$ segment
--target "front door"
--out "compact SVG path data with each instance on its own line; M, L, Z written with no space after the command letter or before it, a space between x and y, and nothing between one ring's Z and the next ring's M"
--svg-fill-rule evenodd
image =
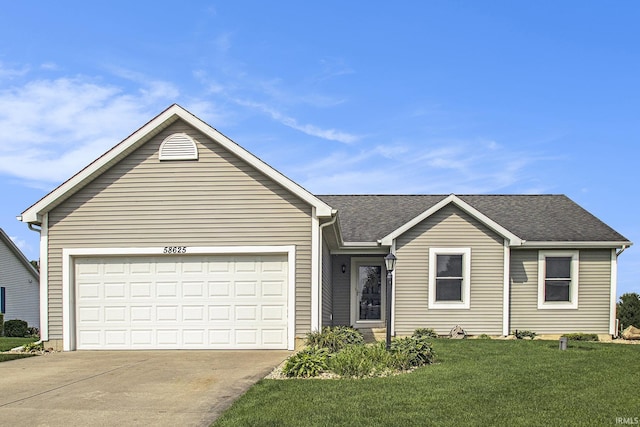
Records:
M384 323L384 313L385 295L383 283L383 279L384 267L382 261L376 261L370 258L358 259L352 259L352 303L351 316L352 324L356 327L382 327Z

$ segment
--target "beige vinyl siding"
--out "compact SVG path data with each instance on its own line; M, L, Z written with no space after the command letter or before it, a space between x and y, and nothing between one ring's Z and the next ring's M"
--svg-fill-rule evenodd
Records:
M39 283L38 279L16 256L13 251L0 239L0 287L5 287L6 297L6 309L4 321L18 319L26 321L30 327L40 327L39 310Z
M538 309L538 250L512 250L511 257L511 314L510 325L511 329L531 330L539 334L552 334L576 332L607 334L609 330L610 287L611 277L611 249L583 249L579 251L578 304L578 309Z
M460 325L470 334L481 334L502 335L504 263L503 239L478 221L455 206L448 205L399 237L396 243L396 254L398 259L395 272L395 331L397 335L409 335L418 327L434 328L439 334L447 334L455 325ZM470 309L428 309L429 273L429 251L431 247L440 248L471 248Z
M332 285L331 287L332 265L330 251L328 246L323 238L322 251L322 284L322 326L331 326L332 320Z
M351 324L350 310L351 305L350 298L351 294L350 289L350 285L351 271L350 273L351 257L348 255L332 255L332 266L333 272L332 276L333 302L333 325L348 326ZM344 264L346 268L346 273L341 272Z
M49 326L51 339L60 339L62 335L62 248L90 247L211 246L296 245L296 335L304 335L310 327L311 235L311 207L307 204L182 121L178 120L49 213ZM199 160L179 161L158 161L158 149L163 139L174 132L184 132L196 140L199 152Z

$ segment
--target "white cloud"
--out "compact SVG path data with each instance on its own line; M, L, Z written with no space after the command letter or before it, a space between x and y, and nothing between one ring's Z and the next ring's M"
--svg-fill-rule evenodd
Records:
M520 192L530 193L529 189L534 187L543 192L535 178L533 165L542 158L532 153L510 150L497 144L485 144L474 141L430 141L425 144L400 143L397 150L391 150L385 145L366 150L356 151L349 147L331 153L306 165L298 165L294 169L297 178L308 190L321 194L374 193L426 194Z
M24 253L29 250L31 250L31 246L24 240L14 236L9 236L9 237L18 248Z
M286 126L304 133L308 135L328 140L341 142L346 144L350 144L359 140L360 136L346 132L341 131L334 129L324 129L311 124L299 124L296 119L286 115L264 104L238 99L233 100L239 105L252 108L267 114L273 119L281 123Z
M64 77L55 79L44 79L32 81L0 91L0 172L21 178L31 182L56 183L70 176L116 144L172 102L178 94L177 89L169 83L151 80L142 85L134 93L126 93L121 87L101 84L85 77Z

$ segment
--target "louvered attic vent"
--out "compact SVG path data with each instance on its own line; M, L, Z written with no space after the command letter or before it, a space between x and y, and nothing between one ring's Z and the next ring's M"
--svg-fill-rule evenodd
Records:
M198 153L196 144L194 140L186 134L182 133L176 133L167 137L162 143L159 150L159 160L198 160Z

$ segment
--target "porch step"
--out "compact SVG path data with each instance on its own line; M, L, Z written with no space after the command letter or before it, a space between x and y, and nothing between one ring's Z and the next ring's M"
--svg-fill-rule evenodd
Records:
M382 341L386 340L386 328L359 328L358 330L360 331L364 338L365 343L373 343L377 341Z

